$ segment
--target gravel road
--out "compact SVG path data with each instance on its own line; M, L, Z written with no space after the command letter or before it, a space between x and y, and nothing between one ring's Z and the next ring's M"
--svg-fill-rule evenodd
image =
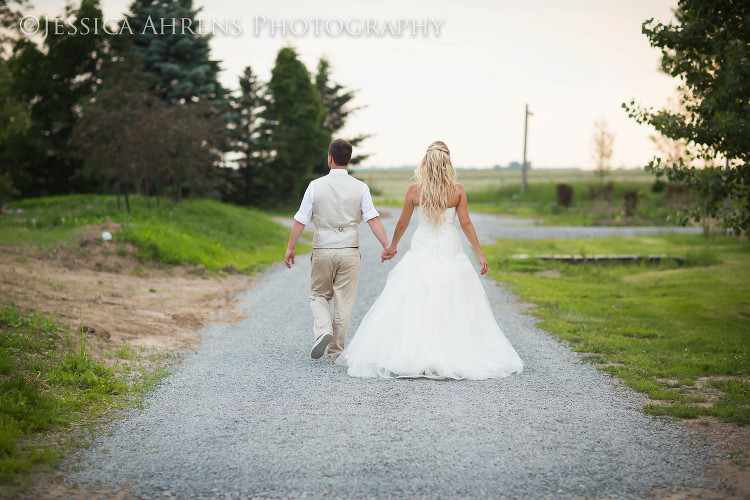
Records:
M641 235L666 234L701 234L704 230L700 227L654 226L537 226L534 219L526 219L477 213L472 215L472 219L480 232L482 243L488 243L499 238L532 240L537 239L565 239L611 237L627 237ZM386 207L387 214L397 218L401 208L393 207Z
M414 498L641 498L660 487L668 491L708 484L703 472L716 453L708 444L678 424L656 420L639 412L640 398L585 363L565 346L538 329L507 290L489 279L483 280L498 322L526 364L524 373L505 379L485 381L377 380L349 378L342 367L309 358L312 320L308 305L310 260L303 255L291 271L279 265L267 272L255 287L240 294L247 319L236 324L215 324L201 330L203 343L154 393L145 407L112 424L91 449L82 452L80 467L69 475L68 481L132 486L131 492L144 497L227 498L267 497ZM363 263L351 335L383 286L392 263L380 264L378 244L363 224ZM474 219L485 240L495 235L498 219L479 215ZM390 234L396 211L388 208L382 212ZM408 234L400 253L407 251Z

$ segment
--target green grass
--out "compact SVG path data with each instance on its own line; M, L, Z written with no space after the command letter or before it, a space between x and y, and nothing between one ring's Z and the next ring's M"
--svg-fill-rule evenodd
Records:
M0 308L0 484L24 486L22 479L27 472L49 470L57 466L62 455L79 438L72 428L94 425L106 411L134 405L165 375L165 355L135 356L132 363L122 365L115 356L109 356L111 362L106 362L106 357L93 356L87 348L85 334L75 337L69 334L66 327L48 316L21 311L12 304Z
M750 423L750 248L749 242L727 237L718 237L709 245L698 235L669 235L628 238L526 241L502 240L486 249L493 278L509 284L523 300L536 304L534 314L541 318L540 327L566 341L605 371L620 378L632 388L642 392L655 401L643 409L650 414L689 417L707 415L742 424ZM515 254L611 254L645 254L665 253L686 257L686 265L680 266L671 261L658 265L639 264L621 265L565 264L542 261L512 259ZM717 399L695 384L704 384L721 394Z
M201 264L211 271L232 264L240 271L252 273L270 263L279 261L283 256L289 231L259 211L220 203L212 200L188 199L176 205L164 201L158 208L152 200L150 208L144 198L131 197L131 215L117 209L115 197L98 195L73 195L68 196L29 199L9 204L11 209L22 209L23 213L0 217L0 240L11 243L31 242L43 245L61 245L73 243L78 235L76 230L83 226L108 222L122 223L122 231L113 235L119 240L134 243L138 257L168 264Z

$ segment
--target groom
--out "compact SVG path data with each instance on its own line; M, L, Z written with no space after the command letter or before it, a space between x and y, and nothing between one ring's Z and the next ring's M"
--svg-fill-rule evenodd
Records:
M389 246L386 232L374 207L368 186L348 174L347 167L352 157L352 145L345 140L337 139L330 144L327 159L330 173L311 182L305 191L300 208L295 216L285 257L285 264L289 269L294 264L296 244L306 225L312 220L315 227L313 242L310 299L310 303L313 314L315 341L312 346L311 356L314 360L322 357L327 347L329 356L334 362L343 351L357 287L361 260L359 248L359 224L364 219L385 250ZM334 316L331 322L329 303L334 300ZM380 259L387 260L393 257L384 251Z

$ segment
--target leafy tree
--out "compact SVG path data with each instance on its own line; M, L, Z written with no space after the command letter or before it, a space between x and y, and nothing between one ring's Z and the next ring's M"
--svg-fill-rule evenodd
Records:
M312 83L310 74L293 48L286 47L279 51L268 87L270 91L275 122L271 132L271 141L275 155L272 165L274 171L273 182L269 187L279 201L289 201L297 197L310 179L316 167L327 150L331 135L320 126L325 113L319 91Z
M162 138L164 157L161 161L174 185L174 201L178 202L182 199L184 189L188 189L191 195L217 198L219 194L222 180L219 169L222 150L226 142L226 129L223 111L204 101L190 102L177 106L163 107L164 116L159 125L167 134ZM153 168L153 162L149 165Z
M133 61L128 61L110 68L102 89L83 106L82 116L74 131L72 143L84 160L84 175L94 179L108 191L114 191L117 195L117 204L120 208L120 195L124 194L127 200L129 186L138 184L138 172L144 155L148 158L160 151L155 141L156 128L149 110L156 109L156 100L147 93L147 85L140 77L140 72L133 69Z
M724 227L738 233L750 231L750 84L750 4L745 0L680 0L676 12L677 23L664 24L652 19L644 22L642 30L652 45L662 51L662 70L681 81L681 89L690 99L684 102L685 112L641 108L632 101L622 105L637 122L651 125L661 134L675 141L684 140L698 150L698 158L713 163L701 169L690 163L665 161L656 157L646 168L659 176L666 175L669 180L683 184L697 193L702 201L699 206L678 213L680 223L710 217L718 218ZM717 160L724 157L723 165Z
M211 59L209 43L211 36L199 34L196 19L201 9L194 9L192 0L135 0L131 6L131 14L126 18L133 32L132 53L143 60L144 69L155 74L151 89L163 101L172 103L198 98L213 100L222 100L226 93L218 80L219 62ZM192 25L183 24L183 19L192 21Z
M217 110L205 103L190 102L166 107L148 90L149 82L142 79L143 73L136 60L127 60L111 68L102 90L93 96L83 108L83 115L76 128L72 142L85 159L85 171L88 177L95 177L110 190L119 194L128 196L130 188L147 196L156 190L157 202L161 184L168 180L173 186L172 193L175 203L182 198L184 186L197 194L209 194L216 190L212 183L218 178L216 170L218 158L217 145L223 141L224 124L217 116Z
M657 150L662 160L668 164L693 164L698 162L698 155L694 148L688 143L687 139L672 139L660 133L656 133L649 136ZM687 114L686 103L691 97L683 90L678 93L677 99L668 99L668 106L670 111L682 114Z
M611 169L611 161L613 153L614 134L609 131L609 127L605 118L601 117L594 122L594 131L591 137L591 149L592 159L595 169L600 181L600 191L603 191L604 179Z
M57 34L51 29L41 48L29 39L21 39L16 43L13 54L8 61L8 68L12 76L9 95L17 101L29 105L30 126L22 134L13 134L4 140L3 155L13 169L12 174L14 182L24 195L59 194L92 188L76 176L82 164L69 150L69 140L79 114L79 102L95 91L99 83L102 57L106 50L104 34L75 35L68 32ZM78 9L67 8L65 16L74 16L76 29L82 29L80 18L103 19L98 0L82 0Z
M0 102L0 143L4 142L6 138L23 133L28 129L30 122L25 103L15 99L11 91L12 83L12 77L7 62L0 60L0 95L7 96L4 100Z
M12 77L7 63L0 58L0 94L7 97L0 102L0 145L5 145L10 138L23 135L29 127L30 122L25 103L14 99L11 91ZM0 154L0 210L4 203L15 197L18 193L14 186L9 161L3 150Z
M30 5L28 0L12 0L0 2L0 58L5 58L10 54L12 47L20 37L20 22L23 17L23 10L28 9Z
M348 117L362 107L351 107L350 103L356 95L356 90L347 90L341 85L330 80L330 62L324 57L319 60L315 82L316 87L321 96L325 112L321 124L322 129L328 133L331 137L335 137L345 125ZM347 139L354 147L358 146L371 135L362 135ZM350 165L356 166L367 158L368 154L353 155ZM323 167L317 170L325 174L327 162L323 161L318 167Z

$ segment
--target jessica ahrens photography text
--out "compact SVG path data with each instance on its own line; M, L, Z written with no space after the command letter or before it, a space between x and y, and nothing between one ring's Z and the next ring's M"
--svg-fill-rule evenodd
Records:
M249 32L254 37L266 36L273 37L337 37L341 36L356 37L413 37L418 38L439 37L445 20L438 18L392 18L386 19L361 17L347 18L300 17L280 18L257 16L250 18L197 19L187 18L154 18L149 16L144 26L140 29L133 29L127 19L107 18L103 20L96 18L59 18L29 15L20 20L20 30L27 35L38 35L44 37L51 35L84 35L97 34L120 35L124 34L133 35L141 34L160 35L207 35L242 36Z

